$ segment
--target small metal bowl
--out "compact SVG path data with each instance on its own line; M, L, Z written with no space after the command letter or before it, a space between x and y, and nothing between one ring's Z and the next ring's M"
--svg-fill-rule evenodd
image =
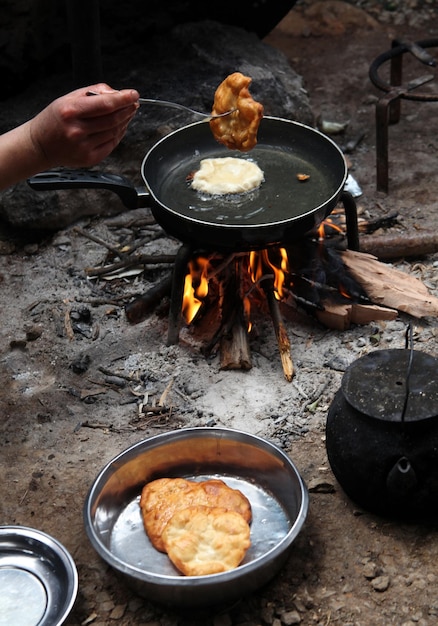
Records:
M78 589L78 577L75 564L71 556L59 542L43 532L30 528L19 526L0 526L0 626L62 626L70 613L75 601Z
M88 494L84 509L84 519L87 534L97 553L110 565L121 574L135 591L148 599L171 606L201 607L227 604L259 588L271 579L285 563L293 542L303 526L308 511L308 492L294 464L281 450L261 438L238 431L219 428L190 428L159 435L135 444L108 463L97 477ZM205 576L183 576L173 566L166 554L158 552L151 544L145 532L139 506L141 490L146 483L161 477L180 477L196 480L220 478L233 488L241 490L249 499L252 507L251 546L240 566L227 572Z

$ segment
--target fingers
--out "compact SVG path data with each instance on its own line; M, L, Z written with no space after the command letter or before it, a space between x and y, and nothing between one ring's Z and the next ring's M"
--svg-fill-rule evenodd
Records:
M103 159L111 153L120 142L125 134L129 123L125 123L111 129L90 135L83 135L83 141L76 143L76 152L70 152L66 158L66 162L62 164L69 167L89 167L97 164Z
M115 89L105 83L97 83L77 90L73 93L82 95L99 94L97 95L112 94L121 94L129 98L134 100L138 100L139 96L138 92L134 89L120 89L122 90Z
M119 136L119 129L127 126L135 114L139 106L137 90L109 91L104 93L95 91L100 94L96 96L86 96L87 90L92 89L105 89L105 84L97 84L73 93L69 98L58 101L58 110L60 122L70 140L75 139L85 141L89 138L94 141L93 137L101 133L108 132L115 136Z
M125 107L109 114L92 117L81 118L78 123L78 126L83 134L92 137L108 131L114 134L118 133L118 129L122 128L126 128L134 116L138 107L134 104Z
M99 83L75 91L60 98L52 103L32 120L32 140L45 160L45 167L61 166L84 167L96 164L113 150L121 140L138 107L138 92L133 89L117 91L104 83ZM87 91L95 91L98 96L86 96Z
M90 92L88 91L99 93L97 94L104 93L113 93L117 91L105 83L97 83L81 90L79 91L85 91L85 93Z
M139 105L138 101L139 95L135 89L114 90L105 84L100 83L88 87L80 91L80 98L77 104L81 111L81 117L96 117L108 114L127 107L135 107L134 112ZM71 102L72 106L74 106L74 102Z

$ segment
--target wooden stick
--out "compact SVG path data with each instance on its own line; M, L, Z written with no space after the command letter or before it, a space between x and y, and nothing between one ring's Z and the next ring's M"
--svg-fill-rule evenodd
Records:
M143 254L139 255L133 255L113 264L95 268L88 268L85 270L88 276L93 277L109 274L123 268L134 266L152 264L171 264L175 262L176 255L150 255Z
M104 247L119 257L123 257L124 253L118 247L113 245L94 235L86 231L79 227L74 227L72 232L75 232L83 237L88 239Z
M285 379L289 382L292 381L294 374L294 368L291 355L291 347L287 332L280 311L280 303L275 297L274 284L272 279L263 280L263 286L266 296L277 340L282 366Z
M315 316L325 327L342 331L349 329L352 324L364 325L374 321L393 320L397 318L398 314L397 310L375 305L367 305L347 302L341 303L337 303L325 301L323 310L316 310Z
M155 305L166 295L170 294L172 283L172 275L170 272L169 274L143 294L135 298L125 306L125 312L127 320L132 324L136 324L143 321Z

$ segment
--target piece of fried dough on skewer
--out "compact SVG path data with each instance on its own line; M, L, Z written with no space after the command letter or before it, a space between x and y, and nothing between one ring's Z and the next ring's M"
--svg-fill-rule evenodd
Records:
M252 79L236 71L227 77L219 86L215 93L212 115L220 114L230 110L237 109L227 116L210 120L210 127L216 140L230 149L235 149L245 152L251 150L257 144L257 134L260 122L263 116L263 105L252 98L248 88Z

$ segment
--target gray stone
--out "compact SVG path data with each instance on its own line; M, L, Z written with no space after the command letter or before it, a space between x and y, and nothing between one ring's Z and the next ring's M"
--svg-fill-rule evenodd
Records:
M388 576L383 575L375 578L371 581L371 584L374 590L379 592L383 592L387 590L389 588L390 584L390 580Z
M294 610L290 611L288 611L281 614L281 623L285 626L292 626L296 624L300 624L301 622L301 618L298 612Z

